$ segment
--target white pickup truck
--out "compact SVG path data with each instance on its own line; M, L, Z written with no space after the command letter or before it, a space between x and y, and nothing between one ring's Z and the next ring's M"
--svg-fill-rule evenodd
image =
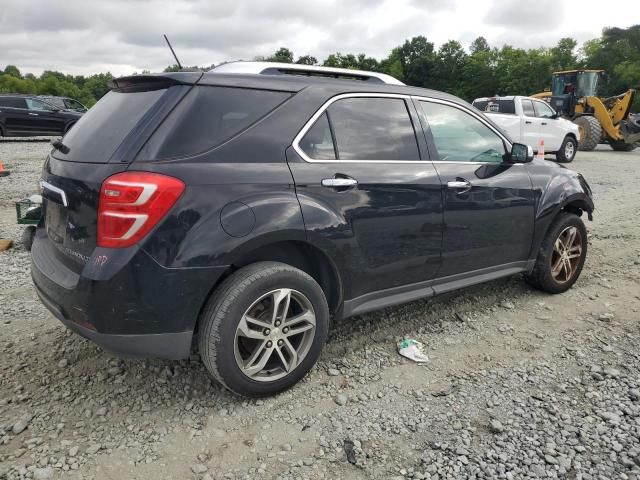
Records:
M557 113L545 102L534 98L521 96L506 96L502 97L487 97L475 99L472 105L486 114L495 123L505 131L514 141L531 146L537 152L540 145L540 140L544 140L544 153L555 153L558 162L571 162L575 156L580 138L578 126L570 121L558 117Z

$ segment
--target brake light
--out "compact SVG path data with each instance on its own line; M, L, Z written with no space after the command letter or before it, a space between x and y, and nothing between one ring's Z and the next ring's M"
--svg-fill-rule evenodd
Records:
M144 172L124 172L112 176L106 179L101 186L98 210L97 235L97 245L101 247L120 248L128 247L140 241L165 215L183 193L185 186L181 180L161 174Z

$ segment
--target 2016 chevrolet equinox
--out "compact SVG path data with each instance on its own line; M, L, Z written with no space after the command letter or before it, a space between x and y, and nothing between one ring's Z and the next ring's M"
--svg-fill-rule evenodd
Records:
M587 250L587 233L580 215L594 211L590 188L581 175L549 161L533 159L530 147L513 143L489 119L462 100L443 93L405 86L390 77L372 73L274 65L235 64L207 73L170 73L114 79L111 91L84 115L48 156L42 171L43 217L32 246L32 277L41 300L68 328L118 354L179 359L187 357L194 342L209 372L232 391L249 396L269 395L294 385L314 366L325 341L331 317L347 317L522 272L531 285L554 294L570 289L582 270Z

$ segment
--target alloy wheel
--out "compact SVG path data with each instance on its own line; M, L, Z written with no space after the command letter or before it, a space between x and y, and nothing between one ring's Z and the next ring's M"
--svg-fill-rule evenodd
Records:
M559 283L566 283L572 279L577 269L582 256L582 235L578 228L574 226L569 226L563 230L555 241L551 261L551 274L554 280Z
M314 340L316 325L316 316L310 300L302 293L292 289L282 288L267 293L256 300L246 311L237 326L234 343L234 354L237 365L244 374L253 380L267 382L278 380L293 371L306 357Z
M573 142L569 141L567 141L565 145L565 158L570 161L573 157L575 152L575 148Z

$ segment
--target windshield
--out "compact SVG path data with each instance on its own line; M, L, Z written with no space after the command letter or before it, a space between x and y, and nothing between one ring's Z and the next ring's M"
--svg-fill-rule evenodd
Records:
M599 73L597 72L584 72L580 74L578 81L578 89L577 96L596 96Z

